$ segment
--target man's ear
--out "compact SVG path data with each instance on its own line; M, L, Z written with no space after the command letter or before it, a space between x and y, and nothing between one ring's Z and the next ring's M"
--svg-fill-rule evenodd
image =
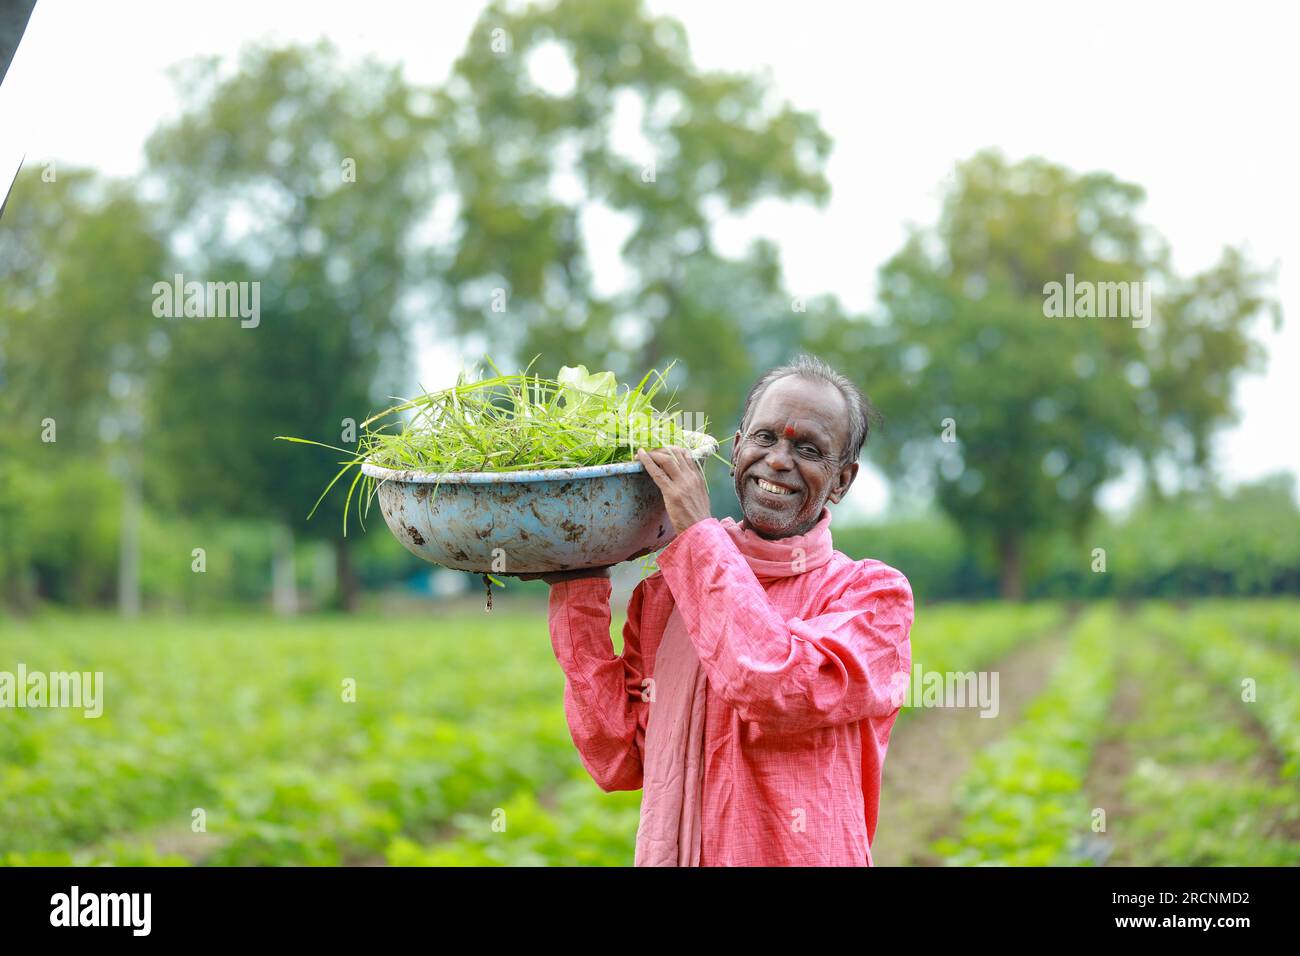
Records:
M734 434L730 458L733 472L736 464L737 451L741 437L741 433L739 429Z
M838 504L846 493L858 474L859 465L856 461L844 466L839 473L836 485L828 495L828 499L833 503Z

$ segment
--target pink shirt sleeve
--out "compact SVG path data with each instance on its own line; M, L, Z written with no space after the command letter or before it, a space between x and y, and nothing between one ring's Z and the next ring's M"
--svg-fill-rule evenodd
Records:
M785 617L774 607L742 554L718 521L710 518L692 525L659 554L658 563L691 636L711 685L744 719L782 732L796 732L893 714L901 704L899 676L911 673L910 631L914 610L910 584L900 572L884 564L869 565L815 617Z
M648 706L642 684L644 667L640 647L640 624L644 585L638 585L630 601L623 633L624 654L615 657L610 631L612 583L606 578L581 578L555 584L550 588L549 626L553 650L566 678L564 709L571 734L584 766L603 791L634 790L642 788L642 766Z

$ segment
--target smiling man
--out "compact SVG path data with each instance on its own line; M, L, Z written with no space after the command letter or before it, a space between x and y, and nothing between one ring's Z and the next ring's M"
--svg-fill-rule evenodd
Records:
M637 456L661 490L677 536L658 556L659 570L636 586L628 607L622 656L613 652L608 568L542 576L551 584L549 620L553 648L567 678L563 706L583 764L605 791L644 789L634 860L637 866L871 865L882 765L911 667L912 593L905 575L875 559L855 561L832 548L829 505L839 503L854 481L873 410L853 383L816 358L801 357L760 377L748 395L730 459L744 521L713 518L701 471L682 448L641 451Z

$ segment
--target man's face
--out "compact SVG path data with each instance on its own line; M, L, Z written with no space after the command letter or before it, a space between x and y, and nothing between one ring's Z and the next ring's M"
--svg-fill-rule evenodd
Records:
M828 382L791 375L773 381L753 405L745 433L736 431L732 452L735 487L748 526L764 538L773 539L804 534L815 525L826 502L839 503L857 474L858 463L841 464L849 433L847 402L839 390ZM778 490L765 489L764 484L775 485Z

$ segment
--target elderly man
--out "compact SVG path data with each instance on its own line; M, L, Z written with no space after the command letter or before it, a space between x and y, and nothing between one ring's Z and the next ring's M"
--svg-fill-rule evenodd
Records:
M750 391L732 449L732 472L744 520L714 519L701 471L681 448L640 451L638 458L659 487L677 536L658 556L659 570L637 586L628 605L622 656L612 652L609 569L544 575L550 586L549 623L553 649L566 676L565 713L583 764L604 791L644 789L634 858L637 866L873 865L870 847L876 829L882 764L911 666L912 593L905 575L877 560L853 560L832 548L829 505L839 503L855 479L872 409L854 385L818 359L803 356L762 376Z

